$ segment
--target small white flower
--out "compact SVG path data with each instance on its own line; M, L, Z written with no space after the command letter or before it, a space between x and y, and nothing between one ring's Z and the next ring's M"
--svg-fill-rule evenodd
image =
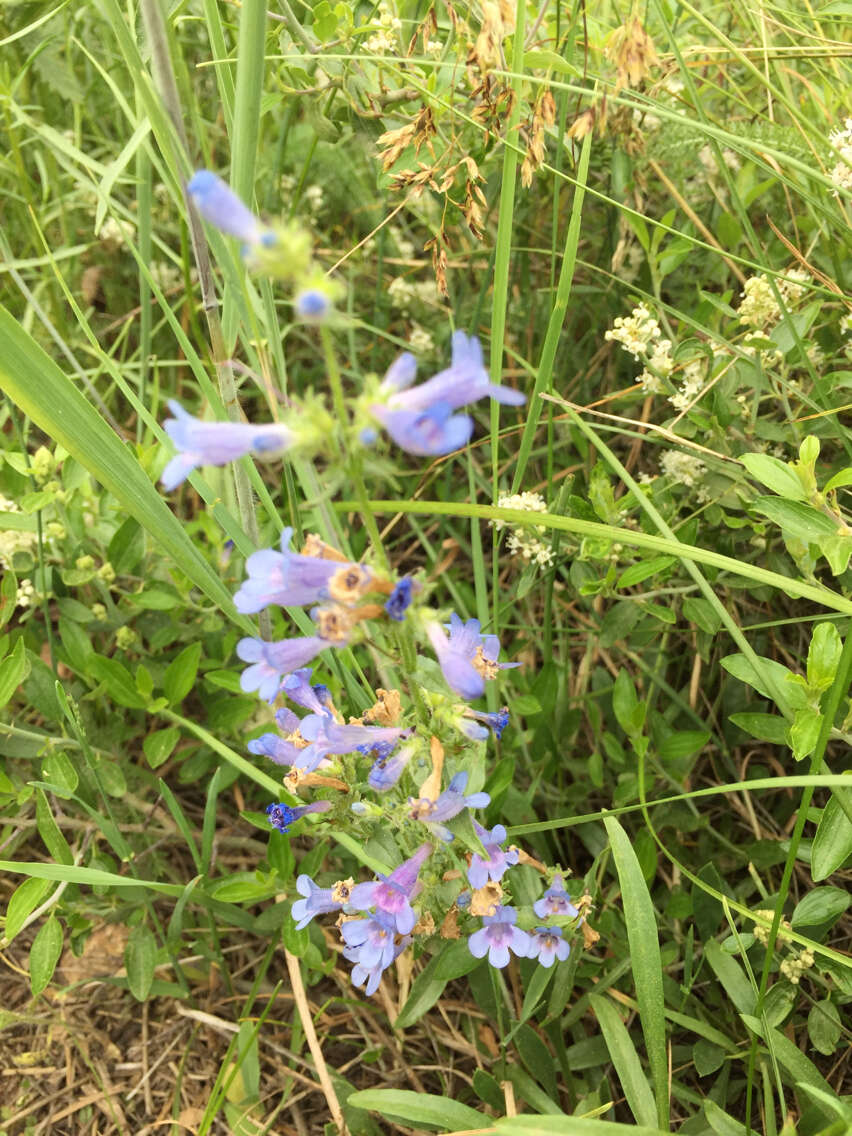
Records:
M546 526L514 526L501 520L494 520L493 525L499 531L508 526L507 549L511 555L520 557L527 563L534 563L542 567L549 567L553 562L552 548L541 540L535 533L546 534ZM518 510L538 512L547 512L547 504L540 494L533 492L526 492L519 494L501 494L498 499L498 507Z
M674 481L689 487L696 485L703 478L707 471L705 464L695 457L682 451L668 450L663 453L660 460L662 472Z

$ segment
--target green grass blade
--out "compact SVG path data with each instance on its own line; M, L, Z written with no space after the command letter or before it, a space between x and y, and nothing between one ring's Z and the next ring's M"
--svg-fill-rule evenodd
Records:
M651 898L630 838L615 817L607 816L604 820L619 880L637 998L656 1100L656 1112L660 1128L667 1129L669 1120L668 1087L668 1069L661 957L657 925Z
M605 1040L628 1104L638 1124L653 1127L657 1121L657 1113L653 1095L635 1047L629 1033L616 1008L606 997L591 995L590 1002Z
M96 478L150 534L190 580L229 617L242 624L228 590L200 554L128 448L107 425L77 388L4 308L0 306L0 388L47 435L60 444Z

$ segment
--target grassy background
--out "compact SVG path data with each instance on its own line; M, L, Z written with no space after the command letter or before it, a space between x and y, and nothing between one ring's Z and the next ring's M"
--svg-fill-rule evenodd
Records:
M849 195L833 195L830 131L848 114L848 5L650 4L639 13L658 55L633 89L620 82L613 33L630 15L622 5L518 5L488 68L480 35L497 8L399 0L393 47L377 55L382 12L375 4L127 4L6 3L0 12L2 130L0 385L3 389L0 534L25 533L3 574L0 753L4 926L0 1043L8 1092L0 1116L9 1132L155 1131L318 1132L340 1101L351 1132L466 1130L608 1133L594 1121L696 1133L781 1132L788 1114L802 1134L848 1130L850 793L848 789L850 572L843 506L849 475ZM190 232L181 181L199 164L221 171L259 211L308 225L320 263L346 285L347 328L334 333L348 391L387 367L417 326L429 335L421 372L442 367L454 327L480 335L493 373L528 392L527 412L475 409L478 429L469 450L427 464L377 452L363 472L394 565L434 576L438 601L481 618L522 665L502 685L514 719L489 767L490 823L503 821L535 856L568 869L590 890L599 940L548 974L524 963L498 976L460 952L428 954L388 977L373 1001L355 994L319 928L295 934L282 904L297 871L357 872L365 851L343 834L334 843L270 838L258 815L276 783L244 755L258 703L240 694L233 645L246 628L230 604L245 554L287 525L318 530L354 555L366 547L364 519L333 470L303 461L278 469L207 470L166 504L153 484L165 458L161 423L166 397L266 419L289 393L325 392L326 369L315 332L292 322L286 291L246 272L226 238ZM603 333L644 299L674 344L675 372L656 396L636 384L640 366ZM549 511L533 518L554 556L551 568L524 566L488 520L531 521L496 504L508 492L539 491ZM745 279L761 273L779 282L801 267L809 279L762 341L735 316ZM366 660L347 659L327 676L359 707L370 699ZM695 484L663 472L671 450L699 457L705 469ZM685 409L669 403L691 363L702 373L701 396ZM779 968L806 948L815 960L795 985ZM520 176L540 136L546 146L528 187ZM411 136L395 157L382 135L409 127ZM15 606L20 581L31 580L36 602ZM553 124L543 120L543 92L554 98Z

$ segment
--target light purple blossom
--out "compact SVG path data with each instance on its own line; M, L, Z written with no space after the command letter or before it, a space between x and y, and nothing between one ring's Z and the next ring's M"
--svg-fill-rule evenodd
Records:
M331 641L318 636L285 639L273 642L266 642L258 638L248 637L240 640L237 646L237 655L241 660L253 664L243 671L240 681L241 688L246 692L257 691L260 697L271 702L276 698L280 688L282 676L293 672L312 660L319 652L329 646L342 647L347 641Z
M478 339L458 329L452 337L451 366L417 386L412 386L417 364L410 354L406 353L392 365L381 387L382 392L388 394L387 403L391 410L423 411L442 403L451 411L487 396L505 404L520 405L526 401L525 395L513 389L492 384L484 367L481 346Z
M209 170L200 170L195 172L186 187L202 217L221 231L238 238L247 246L258 245L270 246L276 242L275 234L259 220L245 204L222 179Z
M346 945L353 953L349 957L355 959L368 970L379 964L383 969L390 965L395 956L395 935L393 923L382 915L376 914L368 918L348 920L341 926L341 935Z
M418 748L415 742L410 745L401 746L394 752L388 755L379 756L373 764L368 775L368 784L374 790L380 792L388 791L396 785L411 758Z
M451 780L447 789L442 792L435 802L426 798L408 798L411 807L410 816L423 822L445 843L454 840L454 834L442 823L456 816L465 808L477 808L487 806L490 802L490 795L482 791L465 796L464 792L468 778L467 772L459 772Z
M334 897L339 891L339 884L332 888L320 888L307 874L301 874L297 879L296 884L297 890L303 898L294 902L291 911L292 918L296 921L296 928L300 930L307 926L315 916L339 910L343 905L343 900Z
M504 968L510 960L510 951L519 957L527 957L530 946L529 935L515 926L517 915L515 908L508 906L497 908L496 914L483 917L483 927L470 935L468 943L471 954L476 958L483 958L487 954L489 963L496 968Z
M394 442L402 449L411 454L424 457L445 455L461 448L468 442L473 430L473 420L467 415L453 414L449 403L436 403L424 410L395 409L380 405L371 406L371 411L382 424Z
M484 887L489 879L496 882L500 880L508 868L517 864L519 857L519 850L513 846L504 852L500 846L505 842L507 835L505 827L498 824L489 832L474 821L474 828L488 856L486 860L476 853L473 854L467 874L471 888L478 889Z
M375 881L356 885L352 890L350 897L351 907L364 912L374 906L377 912L389 920L399 934L411 933L417 918L410 901L418 894L422 887L418 879L420 868L433 849L427 841L421 845L413 855L388 875Z
M503 731L508 723L510 717L508 707L503 707L500 711L491 713L477 711L467 707L456 721L458 728L470 738L474 740L482 740L488 737L488 729L484 728L489 726L498 740L501 736ZM477 722L483 722L484 726L478 726Z
M484 693L486 678L494 678L499 670L519 666L519 663L497 663L500 647L497 635L481 635L479 619L471 619L463 622L457 614L451 613L448 637L437 622L430 622L425 629L435 651L446 681L453 691L463 698L470 700L480 697Z
M311 323L317 323L322 322L331 310L331 302L329 296L319 288L309 288L301 290L295 297L293 303L295 313L299 319Z
M359 959L359 954L358 950L346 947L342 952L345 958L354 963L351 978L355 986L365 986L365 992L368 996L372 996L378 988L382 974L387 967L410 943L410 937L405 937L394 946L393 956L387 966L383 966L381 962L369 967L364 965Z
M193 470L204 465L221 466L250 453L262 457L276 456L287 450L294 441L293 431L283 424L272 423L260 426L240 423L220 422L206 422L192 416L175 400L170 400L168 406L174 417L164 421L164 429L179 452L166 466L161 477L161 483L167 492L179 486Z
M314 685L309 682L312 672L310 668L300 668L283 678L280 690L288 699L316 714L325 714L328 710L328 691L326 687L320 684Z
M305 806L292 807L283 802L270 804L266 810L267 815L270 825L282 833L286 833L292 825L304 815L329 811L333 807L329 800L321 800Z
M399 727L375 727L353 724L347 725L338 723L329 715L311 715L302 721L302 736L315 743L317 747L324 754L344 755L361 750L367 752L386 743L394 744L411 732L409 728Z
M529 946L527 957L532 958L537 958L542 966L549 969L557 960L562 961L567 959L570 953L570 944L563 939L561 928L538 927L529 936Z
M266 549L253 553L246 562L247 577L233 598L240 613L257 613L270 604L285 606L303 606L327 598L329 583L335 577L345 578L347 569L356 573L360 587L370 574L362 565L296 553L289 548L293 532L292 527L286 527L281 534L280 542L281 552Z
M563 886L561 875L556 875L551 885L540 899L533 904L534 913L541 918L546 918L550 916L565 916L574 917L578 915L578 910L571 902L569 897Z

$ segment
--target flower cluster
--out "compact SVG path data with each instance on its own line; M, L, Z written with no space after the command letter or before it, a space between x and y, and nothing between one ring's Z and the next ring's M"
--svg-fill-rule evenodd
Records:
M658 322L644 303L640 303L628 317L616 317L612 329L605 331L605 340L619 343L634 359L643 361L644 365L639 381L646 393L658 393L663 389L661 379L667 378L674 366L671 356L672 342L664 338Z
M829 135L829 142L839 156L839 160L835 164L830 173L830 177L835 186L834 195L839 196L838 189L852 190L852 118L846 118L843 127L835 128Z
M510 525L502 520L496 520L492 523L497 532L508 526L507 550L513 555L519 556L526 562L549 568L553 562L552 547L539 538L547 531L545 526L539 525L532 527ZM525 492L518 494L501 494L498 499L498 507L502 508L535 512L547 512L548 506L542 495L536 492Z
M294 546L294 528L287 526L275 545L250 554L233 604L244 617L275 609L306 609L310 633L270 639L250 635L237 642L237 655L246 665L239 684L269 704L268 721L248 742L249 753L281 770L281 794L266 809L266 824L283 835L299 825L330 834L345 828L360 847L385 850L362 858L382 869L370 880L334 879L329 886L302 873L290 914L300 930L320 915L336 914L343 957L351 963L353 982L373 995L387 969L412 942L427 948L434 937L459 938L464 928L472 955L505 967L512 953L551 966L569 955L564 920L578 917L558 876L532 909L513 907L505 875L519 864L546 874L547 869L508 841L503 825L486 828L474 813L489 806L484 757L491 735L499 741L510 720L509 707L489 712L471 706L503 672L520 664L500 661L500 642L478 621L430 606L428 586L416 575L395 573L377 542L359 559L350 558L315 533ZM201 465L223 465L248 454L264 459L299 450L316 454L331 434L336 439L328 454L345 478L360 462L359 448L374 445L379 428L411 455L434 456L462 447L472 435L473 419L461 409L483 398L518 407L525 395L491 382L477 338L455 331L449 366L417 385L415 356L401 354L381 381L375 376L349 404L351 419L341 422L341 393L333 416L317 403L289 407L284 420L266 425L200 421L174 402L165 428L177 452L163 471L163 484L171 490ZM239 240L248 263L297 281L284 230L263 224L216 176L201 170L187 186L203 218ZM340 709L344 652L367 643L391 680L347 718ZM324 319L323 305L302 286L293 305L304 318ZM545 562L550 550L530 535L526 545L514 534L520 554ZM535 494L517 499L535 509L546 507ZM318 789L318 798L303 804L301 794Z

